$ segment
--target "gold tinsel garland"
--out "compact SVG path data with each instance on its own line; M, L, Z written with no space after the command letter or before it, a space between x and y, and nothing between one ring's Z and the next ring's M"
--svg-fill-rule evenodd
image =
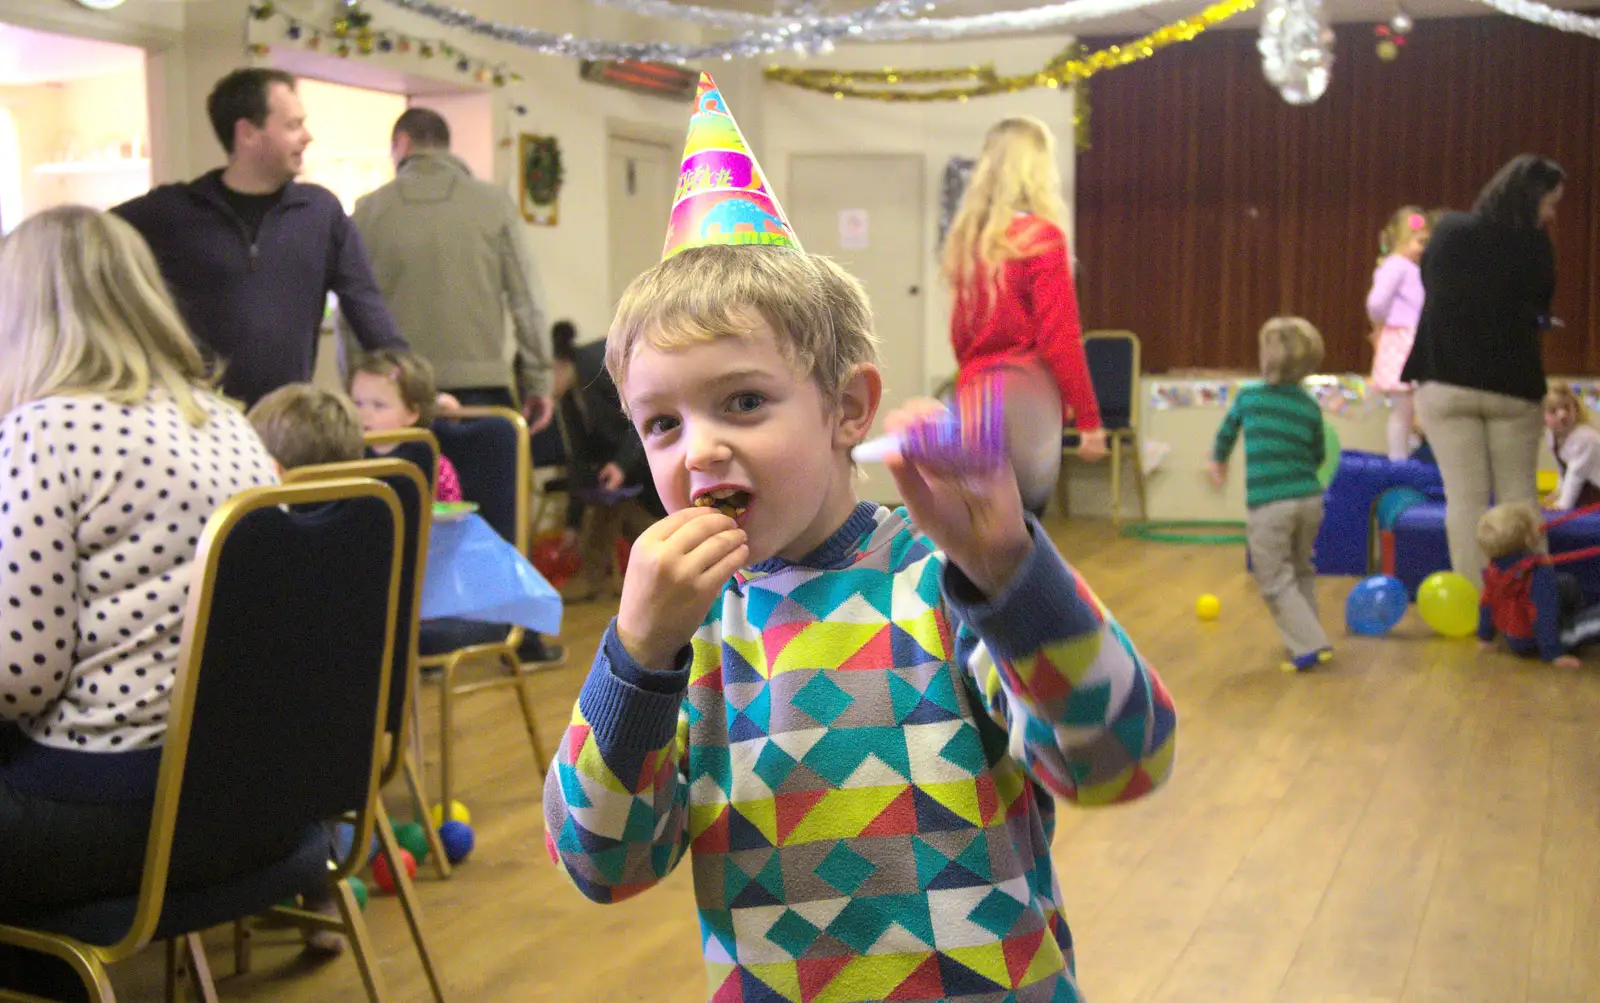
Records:
M765 71L766 79L821 93L831 93L836 99L857 98L895 102L926 102L957 101L1042 87L1056 88L1073 85L1101 71L1138 62L1171 45L1191 40L1215 25L1254 7L1259 0L1221 0L1194 16L1172 22L1139 39L1085 54L1075 42L1037 71L1011 76L998 76L992 65L923 69L886 69L869 71L830 70L772 66ZM903 85L953 84L964 81L977 81L968 85L911 90Z

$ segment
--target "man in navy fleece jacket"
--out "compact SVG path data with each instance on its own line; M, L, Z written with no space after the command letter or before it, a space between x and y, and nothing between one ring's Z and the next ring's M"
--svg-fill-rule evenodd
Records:
M222 78L209 96L206 109L227 157L227 166L187 183L163 185L114 209L145 237L193 335L205 350L225 362L222 391L250 405L279 386L311 379L327 292L337 294L340 308L363 348L406 347L381 297L356 230L335 195L322 187L294 182L310 137L294 77L279 70L247 67Z

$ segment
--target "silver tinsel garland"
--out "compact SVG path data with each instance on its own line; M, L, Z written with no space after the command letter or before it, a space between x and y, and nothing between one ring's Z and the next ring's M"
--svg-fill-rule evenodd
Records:
M800 19L771 30L748 30L724 41L695 45L662 42L628 43L586 38L567 33L555 33L482 19L466 10L427 0L384 0L391 5L415 13L441 24L542 53L591 60L633 60L681 63L758 56L786 50L802 53L825 53L831 51L836 41L854 38L862 33L864 25L911 17L923 7L924 0L882 0L850 14L821 19L812 24Z
M926 16L878 18L864 12L824 17L814 13L817 8L798 5L793 13L780 16L752 14L724 9L676 3L671 0L589 0L595 5L625 10L651 19L680 21L713 28L746 31L773 31L787 29L794 36L800 37L830 22L846 22L849 40L865 42L916 40L947 40L1003 33L1039 31L1093 21L1148 8L1172 5L1176 0L1071 0L1023 9L960 17L939 18ZM936 3L927 2L912 5L924 14L936 8Z
M1322 0L1270 0L1263 13L1258 44L1265 76L1289 104L1304 105L1315 102L1326 90L1331 79L1334 35L1328 24Z
M821 12L821 4L799 3L784 5L779 14L761 14L675 2L671 0L588 0L592 5L624 10L647 18L685 22L713 29L750 32L772 32L785 31L796 34L815 29L829 22L836 22L846 28L863 23L860 13L827 16ZM937 4L931 0L906 5L911 9L932 10Z
M1531 0L1478 0L1488 6L1502 13L1527 21L1565 32L1581 34L1600 40L1600 18L1559 9Z

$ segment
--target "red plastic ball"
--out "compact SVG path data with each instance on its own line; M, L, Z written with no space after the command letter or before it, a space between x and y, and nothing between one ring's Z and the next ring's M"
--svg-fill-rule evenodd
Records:
M543 533L536 537L530 549L529 560L540 573L552 586L559 587L577 573L581 565L581 558L577 547L565 545L563 532L554 530Z
M388 857L380 852L372 861L372 875L375 883L380 890L386 893L392 893L395 887L394 882L394 875L390 869ZM414 878L417 870L417 864L415 858L407 850L399 849L400 858L409 878Z

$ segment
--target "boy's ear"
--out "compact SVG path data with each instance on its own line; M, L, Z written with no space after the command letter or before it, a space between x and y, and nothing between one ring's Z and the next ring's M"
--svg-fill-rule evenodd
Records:
M877 367L869 363L860 363L853 368L840 389L835 444L836 448L849 449L860 443L869 434L882 398L882 377Z

